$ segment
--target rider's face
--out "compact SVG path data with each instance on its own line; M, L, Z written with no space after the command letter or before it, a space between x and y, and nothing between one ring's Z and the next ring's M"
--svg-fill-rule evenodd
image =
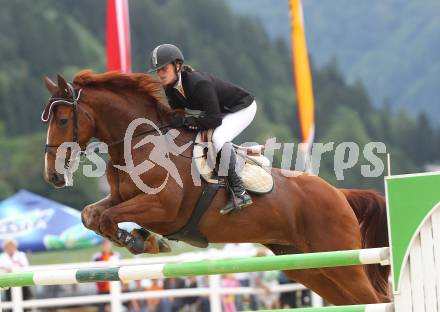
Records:
M156 71L158 76L159 76L162 86L166 86L170 84L176 80L177 78L174 68L173 64L167 64L167 65L161 68Z

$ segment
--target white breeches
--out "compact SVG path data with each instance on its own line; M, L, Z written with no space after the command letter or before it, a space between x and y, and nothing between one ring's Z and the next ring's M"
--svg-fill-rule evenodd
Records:
M245 108L233 113L227 114L223 117L221 125L214 129L212 140L216 153L218 153L226 142L230 142L242 132L251 123L255 116L257 110L257 106L255 100L251 105Z

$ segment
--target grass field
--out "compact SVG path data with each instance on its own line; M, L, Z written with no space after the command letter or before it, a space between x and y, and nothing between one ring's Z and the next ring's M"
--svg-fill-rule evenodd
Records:
M80 262L88 262L92 261L92 256L96 253L100 251L100 246L69 250L48 252L32 253L28 253L28 257L31 265L58 264ZM193 247L184 243L169 242L172 248L172 253L162 254L157 254L161 256L168 255L174 255L189 251L204 250L202 249ZM113 250L119 252L122 258L126 259L134 256L125 248L114 247ZM211 244L210 248L222 248L223 244ZM156 256L154 255L145 254L141 256L147 257Z

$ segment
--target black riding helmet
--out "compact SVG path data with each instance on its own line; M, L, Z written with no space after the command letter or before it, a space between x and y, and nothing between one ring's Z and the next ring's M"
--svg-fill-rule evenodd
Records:
M147 72L153 72L161 68L170 63L177 62L184 62L184 57L182 53L179 48L174 45L170 44L161 44L152 51L150 55L150 68Z

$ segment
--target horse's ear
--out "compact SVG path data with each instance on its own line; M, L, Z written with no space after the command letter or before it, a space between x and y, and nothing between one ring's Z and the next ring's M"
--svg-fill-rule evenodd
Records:
M70 94L70 90L68 86L67 82L63 76L59 74L57 76L58 82L58 86L60 90L61 90L64 95L68 95Z
M52 95L53 95L57 92L58 88L56 84L49 78L45 75L44 74L43 79L48 90L51 94Z

